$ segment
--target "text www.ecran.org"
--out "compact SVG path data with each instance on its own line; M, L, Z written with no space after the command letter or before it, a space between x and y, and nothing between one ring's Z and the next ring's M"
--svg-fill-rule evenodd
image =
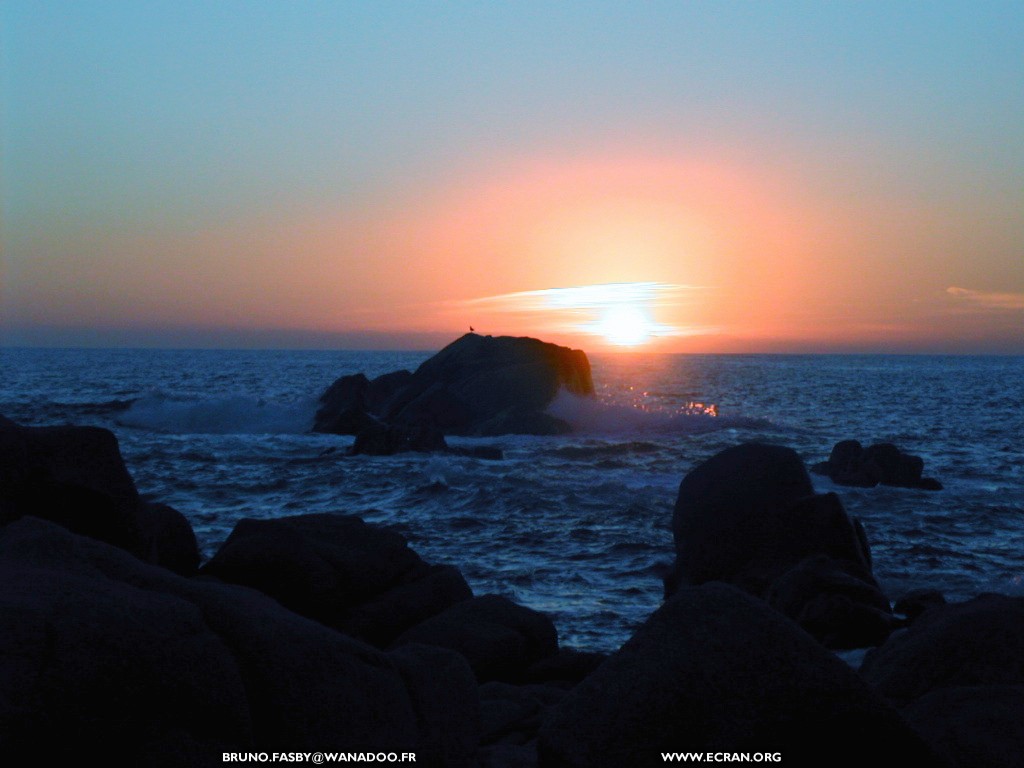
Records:
M695 763L721 763L725 762L754 763L782 763L781 753L776 752L768 753L757 752L753 753L721 752L662 752L662 758L664 762Z

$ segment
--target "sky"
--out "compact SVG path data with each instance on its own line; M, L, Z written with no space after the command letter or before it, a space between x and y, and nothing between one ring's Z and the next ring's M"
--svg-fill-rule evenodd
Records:
M466 331L537 336L580 348L685 352L1024 352L1024 5L1019 2L261 2L7 2L2 5L2 257L0 261L0 345L436 348Z

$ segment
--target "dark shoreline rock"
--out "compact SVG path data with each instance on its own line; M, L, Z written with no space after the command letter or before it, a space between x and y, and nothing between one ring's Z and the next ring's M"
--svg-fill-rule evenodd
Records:
M257 589L296 613L383 648L403 632L462 601L469 600L473 593L456 567L428 565L410 548L402 534L382 527L368 525L360 517L329 514L312 514L260 520L241 519L215 556L202 568L202 575Z
M540 766L592 768L663 765L662 752L781 752L783 765L820 765L839 747L850 765L869 765L884 751L893 750L914 765L940 765L924 742L904 723L899 714L845 665L781 615L737 589L720 583L683 589L656 611L626 644L555 706L541 729L539 744Z
M119 547L144 561L161 565L184 575L195 573L200 557L194 533L188 520L172 507L141 497L124 463L116 437L107 429L86 426L26 427L0 416L0 527L27 516L49 520L73 532Z
M727 449L693 470L681 483L673 524L678 556L668 601L611 657L560 647L551 618L499 596L474 597L458 567L424 563L399 533L352 516L322 514L242 521L198 575L194 531L180 512L138 494L112 433L92 427L25 428L0 417L0 745L9 754L45 745L57 760L172 766L220 765L223 752L310 750L341 742L348 751L416 752L418 764L433 766L661 766L661 751L780 752L785 764L817 764L840 748L845 759L866 764L894 749L917 765L947 764L1015 766L1024 745L1024 599L987 594L966 603L943 605L939 593L919 590L900 601L910 626L867 654L858 676L817 641L834 648L880 642L896 623L873 576L865 531L833 494L814 494L800 458L787 448L750 444ZM396 387L414 375L393 377Z
M405 434L427 428L444 435L491 436L506 434L559 434L569 431L569 424L544 412L560 389L586 396L595 394L588 360L584 352L526 337L490 337L470 333L459 338L419 366L415 372L398 371L370 380L362 373L340 377L321 396L313 431L356 435L377 429L377 422Z
M725 449L697 466L681 482L672 520L677 557L674 569L665 582L667 599L683 585L698 585L715 581L730 583L755 596L764 599L831 648L853 648L880 643L895 626L888 600L872 575L870 552L860 522L849 518L835 494L815 494L802 460L793 450L781 446L749 443Z

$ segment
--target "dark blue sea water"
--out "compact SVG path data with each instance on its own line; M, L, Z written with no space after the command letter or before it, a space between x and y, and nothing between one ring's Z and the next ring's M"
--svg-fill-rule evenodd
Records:
M936 586L956 598L988 590L1021 593L1024 575L1024 357L665 355L620 354L590 357L599 397L596 403L561 396L552 408L575 424L576 433L563 437L507 437L451 443L499 445L506 453L503 462L444 456L346 457L343 450L352 438L309 434L317 396L339 375L363 371L372 376L402 367L413 368L428 354L391 352L1 349L0 413L27 425L98 424L114 429L139 490L165 500L190 517L208 556L239 519L325 511L353 512L400 529L427 560L457 564L478 593L498 592L553 615L566 645L609 650L618 646L661 601L660 569L672 559L671 513L679 481L697 462L732 443L757 439L791 445L809 462L823 460L836 440L892 441L925 459L926 473L942 480L946 490L936 493L892 488L848 489L815 475L818 490L836 490L851 513L863 519L874 553L876 574L891 596L917 586Z

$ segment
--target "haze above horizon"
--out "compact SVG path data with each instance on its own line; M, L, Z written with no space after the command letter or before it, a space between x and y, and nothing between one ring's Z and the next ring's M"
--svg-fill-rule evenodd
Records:
M530 335L588 350L624 349L681 352L1024 352L1024 55L1024 5L1010 2L670 3L378 3L12 2L1 9L3 254L0 258L0 345L81 346L232 346L436 349L469 329L491 335Z

